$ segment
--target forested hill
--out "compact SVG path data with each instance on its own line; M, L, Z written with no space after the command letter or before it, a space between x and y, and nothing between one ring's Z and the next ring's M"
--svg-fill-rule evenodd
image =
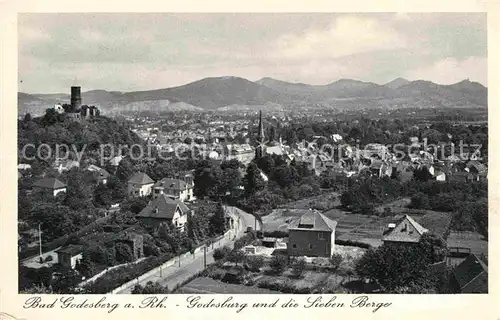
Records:
M64 121L63 116L50 112L41 117L32 118L28 115L22 120L18 120L18 153L20 162L30 162L21 158L23 147L29 144L33 144L37 148L44 143L52 148L52 159L54 156L55 145L66 145L71 149L80 151L85 147L84 158L89 157L95 158L99 152L101 145L109 144L113 148L117 150L120 145L127 146L144 143L142 139L125 124L116 121L106 117L101 116L81 122L77 121ZM29 157L34 156L35 149L31 147L25 149ZM47 148L41 148L42 154L46 157ZM46 162L50 162L49 158Z

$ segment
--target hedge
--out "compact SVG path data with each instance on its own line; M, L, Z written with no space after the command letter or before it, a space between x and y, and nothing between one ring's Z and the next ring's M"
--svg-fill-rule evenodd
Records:
M359 248L369 249L373 247L369 244L361 242L349 240L345 240L335 239L335 244L339 245L350 246L361 247Z
M137 278L143 274L161 265L174 257L173 253L168 253L158 257L150 257L138 263L121 267L111 270L96 280L85 287L88 293L101 294L108 293L114 289L124 284Z

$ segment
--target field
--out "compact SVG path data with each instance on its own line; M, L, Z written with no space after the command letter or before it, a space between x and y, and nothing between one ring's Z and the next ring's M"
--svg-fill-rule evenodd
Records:
M312 208L321 211L327 210L331 208L336 207L340 205L340 193L336 192L332 192L320 195L303 199L288 203L282 206L282 208L287 209L307 209Z
M353 241L365 243L375 247L382 245L382 234L387 225L396 221L402 217L407 213L416 221L426 228L440 235L444 234L448 228L451 220L451 215L447 213L431 211L419 212L407 209L403 210L399 213L392 216L384 217L356 214L352 214L348 212L337 209L333 209L323 212L324 215L337 222L336 233L336 239L346 241ZM307 211L306 209L275 209L270 214L263 217L263 231L286 231L288 224L299 217Z
M484 239L482 235L476 232L451 232L447 239L448 247L461 247L470 248L472 253L479 254L483 254L488 255L488 241Z
M199 294L209 294L213 293L230 294L276 294L280 292L267 289L260 288L256 287L251 287L242 285L232 284L226 283L206 277L199 277L190 282L181 288L174 292L180 294L190 294L194 293Z

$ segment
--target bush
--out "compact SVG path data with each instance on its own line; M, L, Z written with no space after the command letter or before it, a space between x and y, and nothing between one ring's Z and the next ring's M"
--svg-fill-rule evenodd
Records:
M264 264L264 258L261 256L247 256L246 259L246 263L248 267L251 271L256 271L254 272L260 271L260 268L262 268Z
M335 244L346 246L353 246L362 248L366 249L370 249L372 246L369 244L361 242L349 240L343 240L335 239Z
M339 253L334 253L330 258L330 262L333 269L336 270L338 269L343 260L343 259L342 255L338 254Z
M240 249L247 245L251 244L257 237L255 232L250 232L248 233L247 233L243 236L235 241L234 245L234 249Z
M162 286L158 283L157 282L153 283L152 281L149 281L144 287L140 285L136 285L132 291L131 293L134 294L166 294L170 292L167 286Z
M237 265L242 262L243 262L245 258L245 254L242 251L238 250L232 250L227 256L228 261L235 263Z
M305 269L307 264L304 258L299 258L292 263L292 271L294 275L294 276L299 277L301 276Z
M273 272L277 274L281 274L286 268L288 265L288 261L287 257L280 255L276 256L275 256L271 259L270 266L272 268Z
M257 286L260 288L264 288L276 291L281 291L283 285L282 281L278 280L264 280L260 282L259 282Z
M231 250L228 246L224 246L220 248L216 248L213 253L213 257L215 261L221 260L226 258L229 254L231 251Z
M134 261L134 257L133 254L132 249L129 245L122 243L118 243L115 245L116 253L116 258L118 262L123 263L130 262Z

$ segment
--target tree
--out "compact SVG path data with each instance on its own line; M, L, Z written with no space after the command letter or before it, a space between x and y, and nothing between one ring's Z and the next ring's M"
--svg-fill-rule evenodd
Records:
M132 163L128 158L123 158L120 162L116 170L116 176L123 182L127 182L129 178L133 175L135 171L134 167Z
M110 176L107 180L106 186L110 191L111 198L113 202L119 202L125 199L127 195L127 189L126 185L115 176Z
M210 217L209 224L210 231L212 235L219 235L224 233L225 232L227 228L226 223L226 219L224 211L222 204L220 204L214 214Z
M81 274L85 277L89 277L93 275L95 268L95 266L89 255L84 252L83 257L82 259L78 261L76 266L75 269Z
M275 274L281 274L285 269L288 265L288 260L286 256L280 255L276 255L271 259L270 266Z
M131 246L121 242L117 242L115 246L116 254L116 260L121 263L131 262L134 261L134 257Z
M248 167L246 171L246 174L244 178L244 183L245 191L248 195L252 195L259 191L263 190L265 187L265 182L262 177L259 169L255 163L251 162Z
M228 261L235 263L237 265L239 264L237 263L242 263L245 259L245 254L240 250L232 250L227 257Z
M224 246L220 248L216 248L213 253L213 257L215 261L218 261L223 259L227 257L231 251L231 250L228 246Z
M83 208L93 207L91 203L91 199L92 192L91 188L89 184L85 182L83 174L78 169L74 168L67 172L65 177L67 181L67 190L66 197L63 202L69 207L74 210L80 210Z
M59 120L59 116L57 112L54 108L48 108L43 118L42 119L42 124L45 126L51 126L58 122Z
M338 269L343 260L343 259L342 255L338 254L339 253L334 253L330 258L330 263L333 269L336 270Z
M264 258L261 256L247 256L245 260L245 262L251 271L258 271L263 267L264 263Z
M421 192L420 192L411 197L411 199L410 208L421 209L429 209L430 204L428 195Z
M149 281L144 287L140 285L136 285L132 291L131 293L134 294L168 294L170 291L167 286L163 286L157 282L155 282Z
M107 207L113 202L112 199L112 195L111 191L107 186L103 184L100 184L95 188L94 193L94 200L96 204L100 206Z
M414 172L414 178L418 181L427 181L433 178L432 174L429 171L427 167L423 166L423 167L415 169Z
M26 122L24 123L32 121L32 117L30 113L26 113L23 119L23 122Z
M361 277L367 278L376 281L389 292L395 292L400 288L410 287L419 288L423 291L428 288L432 288L436 285L436 280L429 266L432 261L432 257L423 245L418 244L406 246L402 245L397 245L385 244L377 249L369 249L358 261L355 266L356 273Z
M439 262L443 261L448 254L448 249L446 241L441 237L432 233L428 232L423 234L418 244L422 247L423 252L427 254L430 258L431 263Z

